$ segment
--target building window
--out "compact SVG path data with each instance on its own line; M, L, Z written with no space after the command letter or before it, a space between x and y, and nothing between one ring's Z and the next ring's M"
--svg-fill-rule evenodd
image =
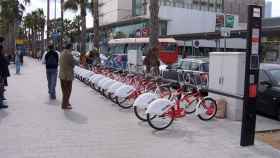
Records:
M223 8L224 2L223 0L216 0L216 11L219 12L223 12Z
M208 0L201 0L200 3L201 1L200 6L201 10L208 11Z
M133 16L139 16L144 15L146 14L147 6L147 0L133 0L132 3L132 12Z

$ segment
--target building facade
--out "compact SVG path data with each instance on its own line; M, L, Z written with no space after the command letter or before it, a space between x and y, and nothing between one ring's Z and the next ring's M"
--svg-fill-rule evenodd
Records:
M100 17L99 18L101 27L103 25L104 25L113 23L124 20L129 19L131 16L132 18L132 1L130 0L99 0L99 13Z
M246 8L246 14L247 12L247 6L241 6L241 0L170 0L159 0L160 4L159 14L160 24L160 35L163 36L167 35L188 34L215 32L217 29L216 25L217 15L223 15L224 13L225 7L233 6L233 2L240 3L240 8ZM150 16L149 9L150 0L100 0L100 23L101 27L106 28L105 34L102 38L106 39L135 37L147 37L149 34L149 20ZM233 29L242 29L239 24L239 20L238 15L234 15L234 20ZM232 9L228 9L227 13L232 14L234 13L239 14L239 12L232 7ZM228 43L228 47L231 44L235 44L237 40ZM220 41L218 45L222 47L224 42ZM242 41L242 48L247 45ZM206 41L200 41L207 46ZM215 41L207 41L209 42L215 43ZM106 40L101 40L105 43L106 43Z
M265 4L265 18L269 18L272 17L272 2L271 1L267 1Z
M264 7L265 5L265 0L224 0L224 12L230 14L234 14L239 16L239 22L244 23L248 22L247 21L248 15L248 5L252 4L256 4L260 5Z

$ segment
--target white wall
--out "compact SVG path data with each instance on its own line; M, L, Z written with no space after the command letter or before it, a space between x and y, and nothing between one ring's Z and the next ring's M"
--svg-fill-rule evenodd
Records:
M104 15L100 17L100 25L103 25L115 22L117 22L118 18L118 0L99 0L100 5L101 4L103 3L103 4L100 8L100 15Z
M100 12L101 16L102 14L104 15L100 17L100 25L103 25L112 23L124 20L130 18L132 14L132 1L130 0L99 0L99 4L103 4L100 8Z
M132 15L132 0L118 0L118 20L121 21L127 19L129 19Z
M167 33L168 35L181 34L193 33L210 32L215 32L216 13L210 12L201 11L182 8L178 8L166 6L160 6L159 16L161 19L168 20Z

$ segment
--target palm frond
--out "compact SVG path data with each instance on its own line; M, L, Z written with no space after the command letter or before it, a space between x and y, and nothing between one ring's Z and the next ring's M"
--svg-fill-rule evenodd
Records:
M77 0L68 0L66 1L65 1L63 6L64 10L70 10L77 11L79 7L79 1Z

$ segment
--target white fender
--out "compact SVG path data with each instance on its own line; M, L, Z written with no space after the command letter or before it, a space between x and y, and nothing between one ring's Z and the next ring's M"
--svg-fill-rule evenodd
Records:
M87 81L94 73L90 71L88 72L84 75L84 77Z
M136 89L132 86L128 85L123 85L125 86L122 86L116 90L114 94L115 96L125 98L132 94Z
M92 81L96 76L98 74L94 74L90 77L89 77L88 81L89 79L89 82L93 82Z
M100 84L100 88L103 89L103 88L107 83L108 85L108 81L109 83L113 80L110 78L108 78L101 83Z
M135 106L139 108L144 109L148 107L150 103L151 103L155 100L159 98L158 95L157 95L153 93L144 93L137 97L133 105L134 106Z
M105 83L104 84L102 87L102 89L106 90L107 91L111 85L112 85L118 81L113 80L109 80L111 81L108 81Z
M103 83L110 79L111 78L104 77L96 83L96 85L99 89Z
M161 115L163 114L169 110L174 104L175 103L173 103L169 100L168 99L160 98L161 99L157 99L152 102L148 107L146 111L147 115L148 113L151 114Z
M116 90L120 87L124 85L124 84L118 81L116 82L109 87L107 92L111 93L115 93Z
M99 75L95 77L92 81L92 83L97 84L99 80L103 79L105 76L101 75Z

